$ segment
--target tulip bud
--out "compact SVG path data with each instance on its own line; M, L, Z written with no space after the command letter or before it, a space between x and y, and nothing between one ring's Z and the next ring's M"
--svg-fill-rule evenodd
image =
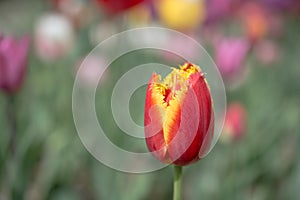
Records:
M214 116L213 105L209 87L205 78L199 67L189 63L186 63L178 69L174 69L162 82L160 76L154 72L149 82L146 94L144 120L146 141L148 148L156 159L164 163L174 164L182 166L187 165L200 159L208 150L212 139L214 126Z
M0 36L0 89L7 93L13 93L17 91L21 86L23 82L24 76L27 66L27 62L29 43L29 38L24 36L18 41L12 37L8 37L4 38L5 37Z

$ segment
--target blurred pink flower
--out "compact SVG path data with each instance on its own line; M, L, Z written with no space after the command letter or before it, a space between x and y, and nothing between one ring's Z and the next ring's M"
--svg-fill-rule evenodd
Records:
M167 60L171 61L178 60L177 62L183 62L183 58L187 60L192 60L196 58L198 56L197 53L198 46L195 44L193 40L187 40L184 38L180 36L173 36L167 39L171 40L170 41L168 44L168 49L171 51L162 52L163 57ZM196 36L194 35L187 35L190 37L196 40L197 40ZM178 55L174 54L174 52L178 52ZM184 57L182 58L179 56L183 56Z
M246 39L240 38L220 38L222 39L216 41L215 44L215 55L216 63L222 75L225 79L228 78L230 79L239 73L243 67L244 61L250 48L250 46Z
M38 56L45 61L49 61L56 60L60 58L69 54L73 48L74 45L75 35L74 29L71 22L63 15L55 13L50 13L42 16L38 21L35 28L35 48Z
M102 57L100 57L92 54L90 55L84 59L81 60L79 64L80 64L78 74L78 78L80 78L80 79L85 86L91 87L98 84L98 80L101 84L101 82L105 81L107 76L107 72L105 71L105 67L107 63L105 59ZM99 80L97 79L102 78Z
M22 85L27 66L28 53L29 45L29 39L27 36L23 36L19 41L12 37L4 37L0 35L0 89L7 93L13 93L17 91Z
M224 126L223 131L223 139L224 137L227 139L233 140L237 140L241 138L245 134L246 124L246 110L244 107L244 105L238 102L234 102L229 105L227 109Z
M275 62L280 58L280 53L279 48L274 42L267 40L266 40L259 42L256 46L255 44L254 52L257 58L264 64L269 65Z

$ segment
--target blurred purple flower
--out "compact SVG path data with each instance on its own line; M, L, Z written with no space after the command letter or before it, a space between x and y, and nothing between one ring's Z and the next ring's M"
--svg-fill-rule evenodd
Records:
M240 38L222 38L222 39L217 42L216 41L215 48L215 57L217 65L222 75L226 78L230 78L234 76L240 72L243 65L243 62L250 48L250 46L246 39Z
M12 37L6 37L0 36L0 89L7 93L13 93L17 91L21 86L23 82L24 76L27 66L27 61L29 45L29 39L27 36L23 36L19 41Z
M267 7L277 11L299 11L300 9L300 1L298 0L262 0L263 4L264 2L265 7Z
M230 12L232 5L232 0L207 0L206 3L206 13L207 11L206 23L213 23L221 19L230 14Z

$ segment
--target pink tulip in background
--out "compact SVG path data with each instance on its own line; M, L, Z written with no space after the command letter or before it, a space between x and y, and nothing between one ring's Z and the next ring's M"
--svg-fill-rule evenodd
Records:
M0 35L0 89L9 94L17 91L22 85L27 66L27 62L29 45L29 39L27 36L23 36L20 40L18 40L10 36L6 37Z
M222 75L225 79L227 78L231 78L239 73L243 67L243 63L245 59L250 48L250 46L246 39L240 38L222 38L216 42L215 45L215 55L216 63Z

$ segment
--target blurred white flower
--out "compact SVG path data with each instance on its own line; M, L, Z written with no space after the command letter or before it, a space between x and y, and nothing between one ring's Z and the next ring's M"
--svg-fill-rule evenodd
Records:
M59 14L53 13L48 13L41 17L37 22L35 28L35 46L37 55L43 60L48 61L56 60L64 56L68 55L73 48L75 39L75 32L73 28L72 23L64 16Z

